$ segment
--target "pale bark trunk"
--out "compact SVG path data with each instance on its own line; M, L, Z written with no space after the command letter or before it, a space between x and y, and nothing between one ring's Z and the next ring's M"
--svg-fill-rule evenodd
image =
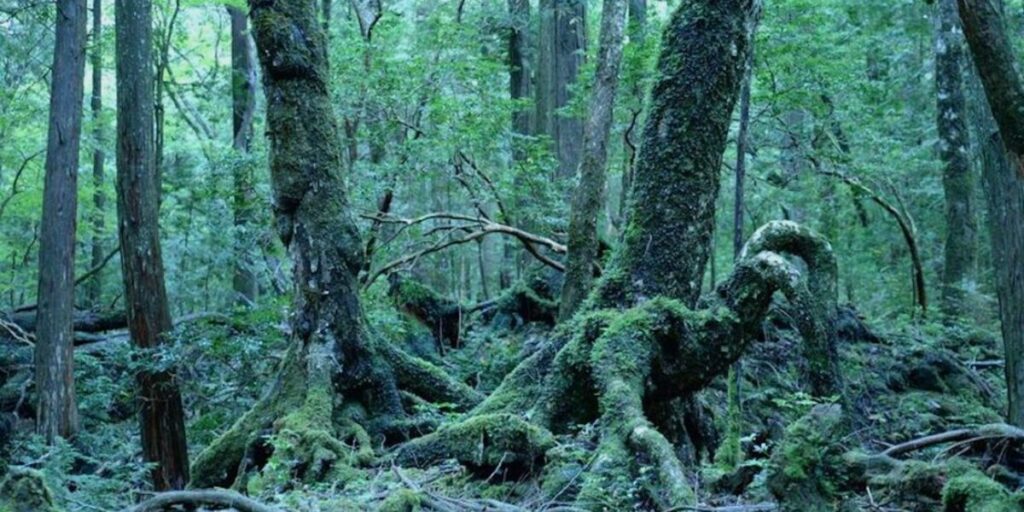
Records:
M233 168L234 191L233 204L234 221L236 237L235 242L233 288L236 295L236 302L241 305L252 305L258 298L258 283L254 267L256 260L256 247L252 240L255 221L256 196L254 180L254 164L249 157L253 128L253 119L255 112L255 89L256 85L255 52L248 31L246 13L235 7L228 7L231 23L232 93L233 117L233 148L239 161Z
M92 134L94 146L92 157L93 200L91 247L91 268L98 268L102 263L106 255L103 239L105 229L106 196L104 192L105 172L104 173L105 156L103 145L104 141L102 117L102 70L103 66L102 51L102 0L93 0L92 27L92 51L91 55L92 77L91 111L93 126ZM95 307L100 303L103 283L102 272L96 272L88 282L86 293L88 302Z
M571 89L575 84L584 61L586 46L586 23L585 6L583 0L542 0L540 6L540 35L538 43L537 89L536 94L536 133L550 136L554 145L553 151L558 161L557 178L571 180L576 172L582 154L583 124L577 116L557 112L572 101Z
M957 316L964 311L967 286L975 264L977 239L977 229L974 202L974 178L970 160L970 149L967 122L967 112L963 89L962 71L963 51L955 0L940 0L935 46L935 67L937 102L937 129L939 137L939 153L944 166L943 177L947 228L945 245L941 309L945 315Z
M579 169L579 182L572 198L565 278L561 294L559 319L566 320L572 316L590 291L599 249L597 222L603 203L609 138L618 83L619 70L622 59L624 29L626 21L626 0L604 0L603 5L597 68L584 131L584 151Z

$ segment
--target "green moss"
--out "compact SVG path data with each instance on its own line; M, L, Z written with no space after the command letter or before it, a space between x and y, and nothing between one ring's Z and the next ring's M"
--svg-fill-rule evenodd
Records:
M407 489L401 489L394 492L386 498L379 508L379 512L418 512L423 510L422 504L423 499L420 493Z
M945 512L1015 512L1021 510L1022 503L1019 496L1011 495L1004 486L991 479L978 470L970 470L959 476L950 479L944 488L942 497Z
M830 511L846 485L849 477L843 457L844 449L842 441L847 430L840 406L834 405L817 405L806 415L786 429L785 436L773 455L769 464L767 486L786 511Z
M7 474L0 482L0 510L12 512L59 512L61 509L55 505L53 494L50 488L46 485L44 475L39 471L27 468L15 467L10 467Z
M422 466L448 459L454 459L473 468L495 468L499 466L529 472L542 460L546 451L555 445L554 437L548 431L511 414L489 414L475 416L461 422L444 427L434 433L407 443L398 453L399 463Z

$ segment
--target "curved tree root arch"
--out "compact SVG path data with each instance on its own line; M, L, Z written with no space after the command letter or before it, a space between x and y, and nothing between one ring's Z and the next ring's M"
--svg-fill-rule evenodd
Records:
M641 467L653 468L653 481L645 486L645 498L662 510L694 501L675 449L662 430L671 427L658 417L659 404L697 392L728 370L755 339L775 292L781 292L793 305L797 325L803 337L807 362L806 386L817 396L841 395L832 325L836 309L836 264L831 247L821 236L792 222L772 222L754 233L731 276L692 310L676 300L657 297L627 309L588 307L557 333L548 345L519 365L495 393L473 410L466 420L405 444L397 454L398 463L424 466L452 456L466 465L486 470L501 464L534 473L555 443L553 433L567 433L575 426L597 421L600 440L592 463L584 473L577 501L584 506L631 507L626 493L631 482L642 480ZM808 268L804 274L786 256L799 257Z

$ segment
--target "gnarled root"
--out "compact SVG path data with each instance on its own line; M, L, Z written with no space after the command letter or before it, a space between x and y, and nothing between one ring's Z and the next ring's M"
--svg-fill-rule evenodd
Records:
M592 464L586 470L576 499L582 506L623 510L640 499L663 509L690 503L694 499L675 449L663 433L665 426L651 422L650 406L700 391L738 359L755 338L775 292L780 290L799 310L795 318L806 345L805 354L810 361L809 386L813 393L831 396L841 390L842 382L838 377L832 324L835 312L835 263L829 244L813 232L791 222L774 222L757 231L730 278L701 301L696 312L677 301L656 296L627 310L592 310L583 312L553 336L553 341L519 365L498 389L462 422L405 445L397 456L403 464L427 464L451 457L473 467L494 466L513 456L536 461L544 444L509 442L531 438L527 432L562 433L574 425L597 422L600 438ZM784 253L803 258L810 275L806 277L780 254Z

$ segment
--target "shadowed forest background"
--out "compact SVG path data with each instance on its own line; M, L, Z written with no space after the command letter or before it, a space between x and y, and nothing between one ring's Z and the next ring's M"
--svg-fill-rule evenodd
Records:
M1024 511L1024 159L1024 2L1002 0L0 0L0 512L208 510L271 511L889 511Z

